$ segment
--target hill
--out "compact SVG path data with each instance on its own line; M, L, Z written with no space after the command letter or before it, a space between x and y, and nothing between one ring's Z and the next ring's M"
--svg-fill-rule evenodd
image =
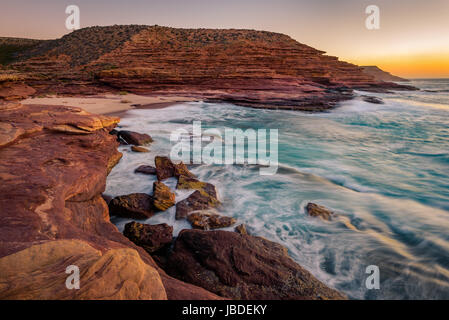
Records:
M25 49L16 54L17 60L7 67L25 75L28 84L37 89L37 93L52 92L63 94L89 94L113 90L123 90L143 94L168 94L174 92L210 100L230 101L241 105L264 108L280 108L318 111L332 107L339 101L352 97L352 89L383 91L390 89L411 89L397 84L376 81L373 76L367 74L359 67L328 55L324 52L298 42L286 35L271 32L239 29L184 29L155 26L129 26L92 27L77 30L59 39L42 42Z

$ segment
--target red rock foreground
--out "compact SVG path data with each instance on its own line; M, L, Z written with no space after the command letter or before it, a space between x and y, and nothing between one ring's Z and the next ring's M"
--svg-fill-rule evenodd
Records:
M118 141L109 132L120 119L90 114L78 108L65 107L25 106L18 104L0 104L0 299L215 299L219 297L201 288L180 281L166 275L143 248L138 247L121 234L109 220L108 207L102 197L108 172L119 160L122 155L117 151ZM65 272L68 265L77 265L80 270L80 290L68 290L64 284L68 276Z
M154 26L112 26L83 28L58 39L38 42L30 48L18 52L20 59L9 65L28 85L37 90L37 95L47 93L72 94L94 94L113 90L152 95L164 95L179 94L209 101L228 101L239 105L259 108L288 109L312 111L321 111L335 106L337 102L353 98L353 89L384 92L391 89L412 90L416 88L377 80L357 66L340 60L321 51L300 43L286 35L265 31L226 29L182 29Z
M289 257L286 248L278 244L262 238L234 232L216 231L182 230L177 239L173 250L166 261L166 271L175 277L202 287L219 295L233 299L309 299L313 300L324 299L344 299L345 297L336 291L327 287Z
M172 241L172 227L165 225L151 226L134 223L128 224L125 233L133 242L129 240L110 222L108 207L102 196L108 173L121 158L116 137L109 133L120 119L91 114L75 107L8 104L0 104L0 299L218 299L222 297L240 299L340 299L345 297L336 291L327 287L287 256L286 248L264 239L234 232L183 230L176 241L172 252L166 252ZM80 271L80 290L71 290L66 287L68 266L77 266ZM155 198L163 209L174 204L174 196L165 196L166 190L161 182L157 182ZM207 184L190 177L181 176L182 187L195 189L200 193L210 189ZM126 208L134 213L142 206L148 207L148 199L134 198L126 202ZM174 165L173 175L182 172L191 176L184 165ZM200 222L215 226L224 222L209 219ZM155 256L160 267L148 253L163 255ZM160 266L166 269L173 277L166 274ZM234 222L232 218L227 225Z

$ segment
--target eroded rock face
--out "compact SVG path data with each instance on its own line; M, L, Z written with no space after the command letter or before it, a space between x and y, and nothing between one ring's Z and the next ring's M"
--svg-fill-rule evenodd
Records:
M236 232L240 234L246 235L248 234L247 229L245 224L241 224L235 227L235 232Z
M171 207L175 205L176 201L175 200L175 193L171 192L170 188L163 183L159 181L155 181L153 185L153 191L154 207L158 209L159 210L164 211Z
M306 270L297 264L288 256L286 248L278 244L259 237L239 234L234 232L217 231L182 230L175 243L173 251L168 258L165 269L170 275L187 282L203 287L210 291L231 299L338 299L346 298L335 290L327 287Z
M332 211L325 207L314 203L308 203L306 207L306 210L309 215L313 217L319 217L325 220L331 220L334 213Z
M55 106L8 104L0 106L0 160L0 294L0 299L215 299L220 298L203 289L172 278L159 268L148 253L125 238L109 220L108 206L101 195L104 191L107 173L121 156L117 150L118 142L109 132L120 119L90 114L79 108ZM81 290L66 290L65 283L67 278L66 269L68 265L78 265L81 272ZM60 126L75 128L84 132L80 133L53 129Z
M125 218L144 219L148 218L154 215L156 210L153 204L153 197L147 194L143 193L135 193L133 194L119 196L110 201L109 205L109 209L110 215L115 216L123 217Z
M17 100L24 99L34 94L36 91L35 89L23 83L19 82L0 82L0 100L3 99L7 101Z
M188 215L187 219L191 224L193 228L206 230L222 228L228 227L233 225L237 221L231 217L222 216L217 214L205 212L195 212Z
M173 227L166 224L161 224L153 225L143 224L135 222L131 222L125 225L124 234L130 240L137 245L142 247L150 254L154 253L169 246L173 239Z

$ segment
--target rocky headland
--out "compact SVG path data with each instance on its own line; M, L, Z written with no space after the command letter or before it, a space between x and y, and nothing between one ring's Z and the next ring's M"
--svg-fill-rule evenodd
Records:
M321 51L300 43L286 35L263 31L232 29L183 29L155 26L125 26L95 27L81 29L56 40L38 41L24 40L25 45L14 51L9 45L7 69L2 71L4 80L9 78L9 84L0 84L0 96L12 95L12 84L23 87L16 89L22 92L26 86L35 90L32 96L40 96L51 93L62 95L89 95L123 91L146 95L160 96L178 94L208 101L225 101L244 106L259 108L287 109L311 111L322 111L333 107L340 101L353 98L355 89L377 92L386 92L390 90L413 90L417 88L378 80L373 76L364 72L362 68L327 55ZM7 37L0 44L0 50L9 44Z

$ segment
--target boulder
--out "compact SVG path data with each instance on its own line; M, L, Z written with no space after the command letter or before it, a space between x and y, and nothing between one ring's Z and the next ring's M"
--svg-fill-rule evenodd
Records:
M247 229L245 224L241 224L235 227L235 232L236 232L240 234L246 235L248 234Z
M164 211L171 207L175 205L175 193L171 192L170 188L163 183L159 181L155 181L153 185L153 201L154 207L158 209L159 210Z
M151 175L155 175L156 173L156 168L152 167L154 166L144 165L142 165L137 168L136 168L134 172L137 173L139 173Z
M123 234L134 243L139 246L145 249L148 253L152 254L163 249L167 247L171 244L173 237L173 227L168 225L164 223L155 225L142 224L137 222L131 222L126 224L124 230Z
M181 231L175 243L173 250L169 255L165 267L167 273L177 278L204 288L221 296L232 299L269 300L274 299L297 300L310 299L314 300L327 299L342 299L346 297L337 291L328 287L317 279L313 275L290 258L285 247L262 238L225 231L206 231L191 229Z
M309 215L313 217L319 217L325 220L331 220L334 213L330 210L323 206L313 203L308 203L306 207L306 210Z
M153 142L153 139L147 134L143 134L131 131L126 130L122 130L117 133L118 139L127 143L125 144L130 144L138 146L144 145Z
M153 204L153 197L144 193L136 193L132 194L119 196L110 201L109 205L109 209L110 215L122 217L126 218L139 219L145 219L150 217L154 215L155 211Z
M135 145L131 146L131 150L134 152L138 152L143 153L149 152L150 151L146 148L138 146L133 146Z
M182 162L181 162L177 164L174 164L174 175L177 177L184 176L188 177L195 178L195 175L189 171L186 165Z
M186 218L188 214L194 211L203 210L215 207L219 204L218 200L206 194L204 194L197 190L197 191L193 192L190 196L176 204L176 219L178 220Z
M234 224L237 221L231 217L221 216L221 215L204 212L195 212L188 215L187 219L191 224L193 228L206 230L222 228L228 227Z
M174 176L175 168L174 170L174 165L171 160L167 157L163 156L156 156L155 158L155 162L157 178L160 181Z

